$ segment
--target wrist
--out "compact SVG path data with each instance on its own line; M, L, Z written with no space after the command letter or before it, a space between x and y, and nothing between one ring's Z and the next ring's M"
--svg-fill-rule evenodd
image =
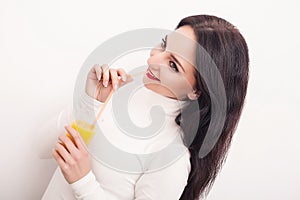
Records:
M91 169L88 174L83 177L79 180L71 184L69 184L72 189L73 190L76 197L79 198L86 196L86 195L94 193L96 190L100 190L101 189L100 185L97 181L95 176Z

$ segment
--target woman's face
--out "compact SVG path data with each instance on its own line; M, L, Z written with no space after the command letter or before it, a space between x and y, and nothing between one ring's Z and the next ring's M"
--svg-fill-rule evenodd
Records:
M197 99L199 95L192 91L195 87L196 80L194 75L195 69L193 63L195 63L195 54L196 44L197 40L193 30L190 26L182 26L172 33L168 35L163 40L160 46L155 48L151 50L150 56L147 61L148 65L148 68L143 78L143 81L146 87L151 90L167 97L182 100L184 100L188 98L192 100Z

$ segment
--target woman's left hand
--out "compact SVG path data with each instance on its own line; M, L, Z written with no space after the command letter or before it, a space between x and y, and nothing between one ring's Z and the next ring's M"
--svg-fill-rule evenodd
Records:
M70 126L65 126L65 128L69 134L73 137L74 143L72 141L69 137L65 134L59 136L59 141L56 143L55 148L52 153L52 155L58 164L67 182L71 184L79 180L85 176L91 169L91 158L86 146L83 140L77 131Z

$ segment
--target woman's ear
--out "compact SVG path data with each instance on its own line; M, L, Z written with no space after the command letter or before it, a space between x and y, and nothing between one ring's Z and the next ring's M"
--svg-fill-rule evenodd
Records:
M202 92L193 90L192 92L187 94L188 98L191 100L197 100L199 97L201 93Z

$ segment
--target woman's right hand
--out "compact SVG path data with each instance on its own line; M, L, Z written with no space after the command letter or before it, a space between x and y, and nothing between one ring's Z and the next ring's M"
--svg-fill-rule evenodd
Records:
M87 78L85 90L88 95L93 98L101 102L105 102L111 90L115 90L120 87L132 81L132 77L128 74L121 68L117 69L113 69L112 67L110 70L107 64L102 65L96 64L95 64L88 73Z

